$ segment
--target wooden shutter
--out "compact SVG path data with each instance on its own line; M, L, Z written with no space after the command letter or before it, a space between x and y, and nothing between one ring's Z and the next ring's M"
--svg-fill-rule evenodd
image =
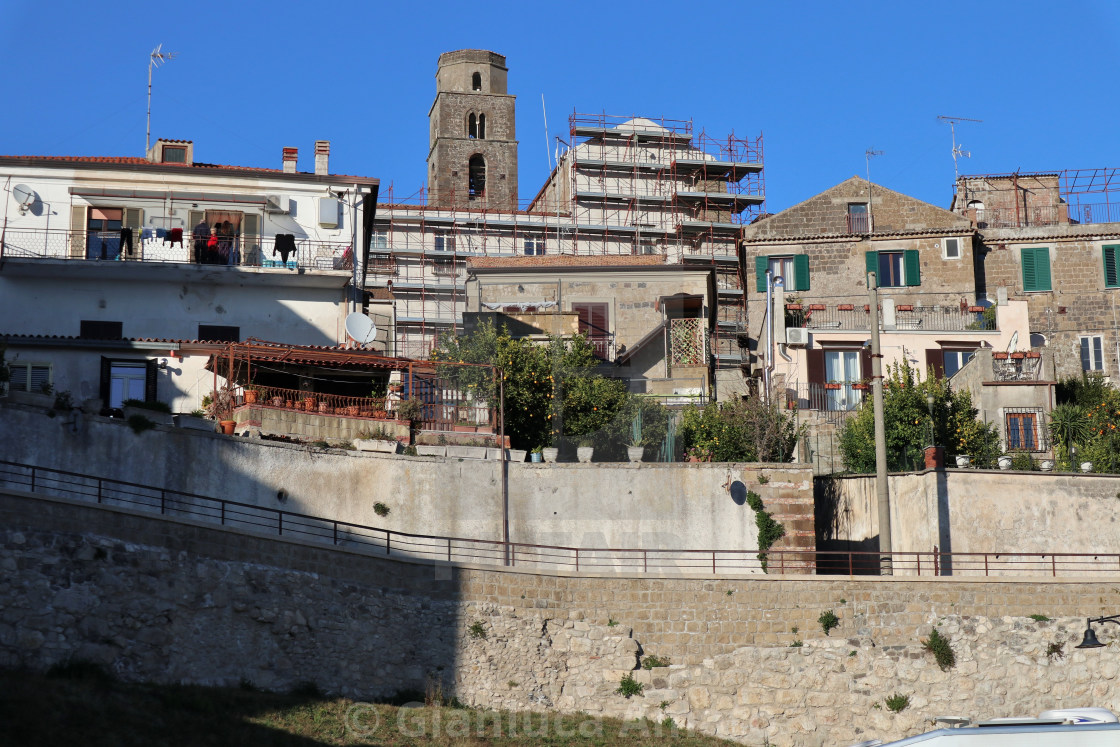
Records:
M158 400L158 396L157 361L153 359L146 360L145 383L145 401L150 402L154 402Z
M872 374L871 363L871 353L869 347L865 347L860 350L861 381L862 380L870 383Z
M945 374L944 365L944 353L942 349L938 348L926 349L926 364L927 370L932 367L936 378L943 378Z
M794 255L794 267L797 284L796 290L801 291L806 291L810 290L810 281L809 256L805 254Z
M110 386L112 361L108 358L102 356L100 367L100 395L103 407L108 407L110 399Z
M769 264L769 258L765 255L760 255L755 257L756 288L757 292L762 293L766 293L766 274Z
M918 249L909 249L904 251L904 272L905 284L908 286L920 286L920 261Z
M824 350L820 347L807 349L806 354L807 364L806 369L807 380L809 384L823 385L825 382L825 373Z
M1044 247L1024 248L1021 251L1023 280L1023 291L1051 291L1051 279L1049 253L1048 248Z
M126 227L136 229L141 229L143 222L143 208L124 208L123 212L122 227ZM138 241L139 236L135 236L133 240Z
M865 254L865 272L870 273L875 273L877 286L879 284L878 271L879 271L878 252L876 251L867 251Z
M71 217L69 258L85 259L86 253L87 211L87 207L83 205L73 205L71 209Z
M1118 272L1117 259L1118 251L1118 245L1107 245L1102 247L1102 252L1104 268L1105 287L1116 287L1120 286L1120 272Z
M1037 285L1037 272L1035 264L1035 257L1034 250L1029 248L1023 248L1021 251L1023 291L1033 291L1038 290Z

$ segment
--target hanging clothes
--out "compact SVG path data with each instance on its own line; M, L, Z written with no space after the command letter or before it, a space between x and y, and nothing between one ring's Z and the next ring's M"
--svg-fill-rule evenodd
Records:
M286 266L288 259L288 255L296 253L295 238L293 234L277 234L275 238L274 253L274 257L279 253L282 261Z
M140 235L141 241L149 240L153 238L155 234L155 230L152 228L143 228Z
M131 257L133 249L133 229L130 227L123 227L120 232L120 242L121 256L127 255Z
M168 237L168 242L172 245L178 243L183 248L183 228L171 228Z

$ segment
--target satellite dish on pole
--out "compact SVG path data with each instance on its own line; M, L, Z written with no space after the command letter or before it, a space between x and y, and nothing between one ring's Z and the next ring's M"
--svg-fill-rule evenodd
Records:
M363 347L373 342L377 334L377 330L376 326L368 316L358 312L355 312L348 315L345 320L345 329L348 337Z
M12 190L13 199L17 202L20 212L25 212L35 203L37 196L35 192L31 188L24 184L17 184Z

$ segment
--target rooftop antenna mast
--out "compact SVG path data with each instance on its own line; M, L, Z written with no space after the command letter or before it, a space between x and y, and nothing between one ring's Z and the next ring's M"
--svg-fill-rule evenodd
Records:
M176 53L168 52L162 52L162 42L150 54L148 72L147 113L146 145L145 154L150 150L150 114L151 106L152 74L153 68L161 66L165 62L169 61L177 57Z
M941 122L950 124L952 139L952 154L954 162L954 172L955 176L954 185L959 180L958 157L971 157L970 151L966 151L955 141L955 124L962 122L970 122L981 123L983 120L960 117L955 117L942 115L938 115L937 119Z
M865 153L866 169L868 185L868 233L873 232L873 215L872 184L870 178L870 159L876 156L883 155L884 151L876 150L872 147L867 149Z

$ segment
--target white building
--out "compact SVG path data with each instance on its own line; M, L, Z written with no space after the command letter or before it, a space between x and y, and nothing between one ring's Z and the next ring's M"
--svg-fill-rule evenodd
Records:
M296 172L297 149L284 148L282 169L214 165L198 162L190 141L158 140L146 157L0 157L4 205L0 232L0 343L6 343L14 390L34 391L49 383L56 391L69 390L77 401L101 397L106 407L118 407L124 399L159 399L182 413L192 411L213 387L213 375L203 368L216 343L256 338L300 345L333 346L345 340L343 326L355 277L353 248L363 249L363 204L376 200L378 180L328 174L329 142L317 141L314 173Z

